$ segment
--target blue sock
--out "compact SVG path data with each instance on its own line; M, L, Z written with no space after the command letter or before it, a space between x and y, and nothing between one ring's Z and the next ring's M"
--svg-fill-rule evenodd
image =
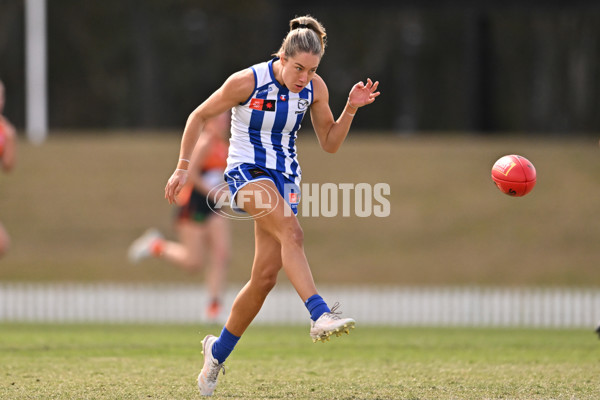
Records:
M321 296L316 294L307 299L305 305L311 315L311 320L315 321L323 314L331 311Z
M219 338L215 342L213 345L212 352L213 357L220 363L223 363L228 356L230 355L240 338L236 336L231 333L224 327Z

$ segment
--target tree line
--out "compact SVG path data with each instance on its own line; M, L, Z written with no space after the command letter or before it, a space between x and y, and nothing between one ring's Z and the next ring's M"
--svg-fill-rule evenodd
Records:
M340 112L353 83L368 77L379 80L382 95L375 106L364 109L354 123L357 128L404 132L422 131L531 132L562 134L587 134L600 130L600 8L571 2L567 5L550 7L536 1L510 2L484 2L487 7L473 6L480 3L460 1L450 7L440 0L423 7L420 2L370 3L367 11L362 1L328 2L307 0L301 3L282 1L145 0L86 2L75 0L48 0L48 40L49 120L51 129L75 128L183 128L187 115L233 72L270 58L287 32L289 19L308 12L322 21L328 31L328 47L318 72L328 83L333 113ZM18 126L24 126L24 6L21 0L4 0L0 4L0 77L5 83L8 97L5 112Z

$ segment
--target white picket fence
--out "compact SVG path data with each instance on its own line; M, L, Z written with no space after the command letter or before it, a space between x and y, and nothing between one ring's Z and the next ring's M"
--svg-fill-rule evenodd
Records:
M351 316L361 325L419 326L467 326L593 328L600 319L600 289L551 288L449 287L343 286L322 286L319 291L330 305L339 300L344 315ZM120 323L206 323L204 313L207 297L204 286L177 284L150 285L146 284L76 284L0 283L0 322L87 322ZM293 288L279 285L269 296L255 322L265 324L306 324L308 313ZM229 309L240 287L232 285L225 296L225 310Z

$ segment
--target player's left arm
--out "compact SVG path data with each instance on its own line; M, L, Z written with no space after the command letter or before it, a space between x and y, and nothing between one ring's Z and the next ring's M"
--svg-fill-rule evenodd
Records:
M0 116L0 123L2 123L4 127L6 135L4 149L4 151L1 158L0 156L0 161L3 171L10 172L14 168L16 161L16 153L17 139L16 130L12 124L7 120Z
M318 74L313 79L314 100L311 106L311 118L315 132L318 138L321 147L326 151L332 153L336 152L344 141L348 133L354 116L360 107L373 103L380 94L377 90L379 82L373 83L369 78L366 85L362 82L355 84L351 90L343 112L337 120L335 121L329 105L329 95L327 87L323 80Z

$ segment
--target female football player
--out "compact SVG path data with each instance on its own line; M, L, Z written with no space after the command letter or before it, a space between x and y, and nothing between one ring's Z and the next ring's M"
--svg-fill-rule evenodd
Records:
M232 108L232 123L226 180L229 185L233 205L254 217L255 233L255 253L250 280L237 295L228 319L219 337L206 336L203 341L204 364L197 381L202 395L211 395L216 387L218 374L239 339L259 311L267 295L275 285L278 272L282 268L309 311L311 319L310 335L314 341L328 339L330 335L348 331L356 322L350 318L341 318L334 308L330 309L318 293L303 249L303 232L296 217L301 173L298 163L295 141L304 114L310 109L313 127L321 147L327 152L335 153L346 138L353 119L359 108L376 101L378 82L359 82L352 87L344 109L338 119L334 119L329 103L329 93L324 80L316 73L325 49L325 28L316 20L308 15L290 20L290 30L274 58L231 75L220 88L192 112L188 119L183 133L178 163L165 188L165 196L171 204L188 179L188 159L206 119Z

